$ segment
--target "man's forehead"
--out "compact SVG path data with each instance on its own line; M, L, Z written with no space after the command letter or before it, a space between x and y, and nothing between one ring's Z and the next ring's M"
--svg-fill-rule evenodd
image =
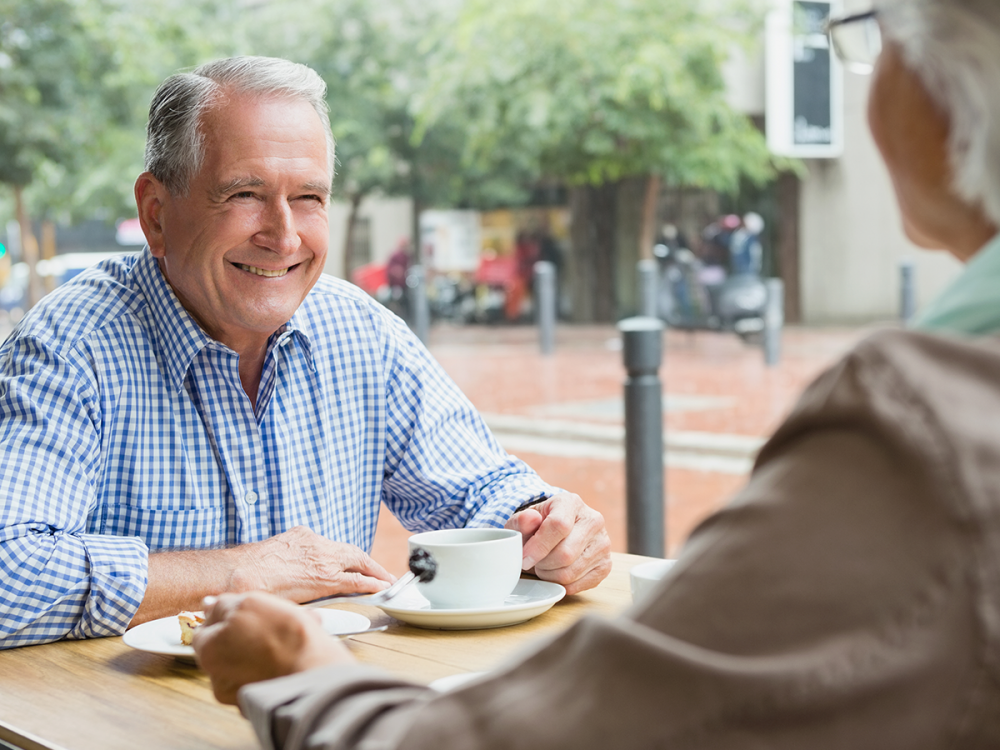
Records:
M212 195L221 195L251 188L279 188L328 195L330 191L329 162L329 141L322 122L311 105L305 99L280 96L260 96L227 92L202 115L201 125L205 160L201 168L209 183L208 189Z

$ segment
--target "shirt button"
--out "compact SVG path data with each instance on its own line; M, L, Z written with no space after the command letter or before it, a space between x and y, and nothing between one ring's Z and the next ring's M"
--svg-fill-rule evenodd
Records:
M245 496L245 501L249 504L255 504L258 500L258 494L253 491L248 491Z

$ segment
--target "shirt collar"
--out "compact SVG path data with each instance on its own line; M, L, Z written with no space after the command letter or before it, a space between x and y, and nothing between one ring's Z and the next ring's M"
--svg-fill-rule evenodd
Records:
M159 344L160 355L165 363L169 379L174 389L179 391L183 387L187 372L196 356L207 346L225 347L222 343L209 336L200 326L194 318L181 304L161 271L157 261L146 246L137 265L137 281L151 308L153 324ZM308 336L302 327L302 315L297 311L288 322L281 326L271 337L271 346L290 336L298 336L302 342L308 357L313 358Z
M958 277L914 319L911 328L927 332L978 335L1000 332L1000 246L1000 234L998 234L969 260Z
M159 344L159 351L174 389L181 390L191 363L201 350L214 342L203 330L179 301L159 268L158 262L146 246L137 265L137 281L150 306L153 327Z

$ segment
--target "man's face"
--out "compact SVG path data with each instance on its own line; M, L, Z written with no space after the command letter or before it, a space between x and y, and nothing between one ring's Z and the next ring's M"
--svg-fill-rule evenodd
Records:
M152 252L181 303L210 335L239 352L263 346L269 336L291 317L323 271L328 245L328 204L331 176L328 170L326 137L319 117L308 103L299 99L226 96L202 117L205 156L201 169L190 181L188 195L171 195L157 182L154 188L157 198L150 203L160 233L147 234Z

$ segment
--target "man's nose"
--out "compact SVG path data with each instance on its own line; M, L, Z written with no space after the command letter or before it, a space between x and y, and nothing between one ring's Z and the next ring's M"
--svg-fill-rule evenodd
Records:
M295 252L302 245L298 233L294 213L287 200L283 198L275 198L267 202L261 218L261 227L254 237L255 243L272 251L283 254L289 254Z

